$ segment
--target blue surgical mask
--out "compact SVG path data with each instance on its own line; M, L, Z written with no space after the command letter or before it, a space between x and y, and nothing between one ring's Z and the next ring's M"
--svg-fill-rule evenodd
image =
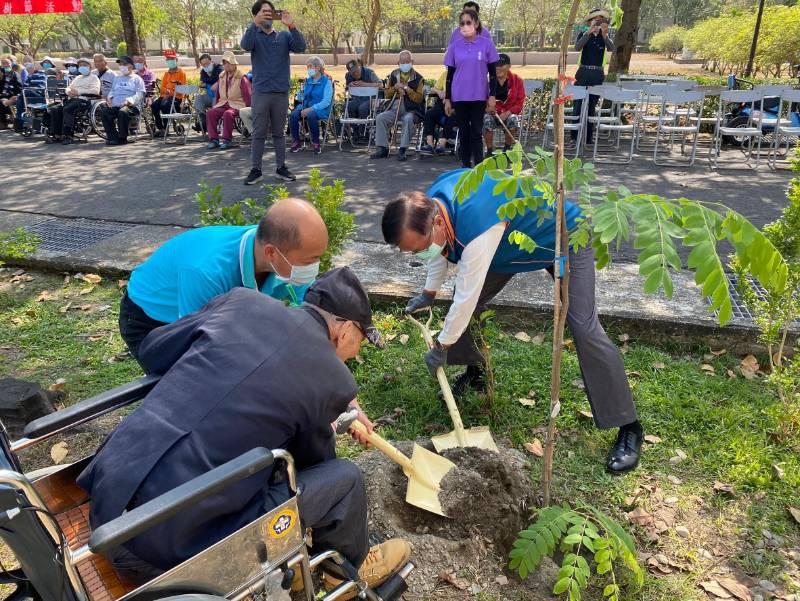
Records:
M53 68L53 64L49 62L45 62L41 64L44 69L49 69Z
M74 74L78 72L77 66L70 66L69 65L68 70L70 74Z
M134 66L136 70L140 70L144 69L144 63L135 63Z
M444 246L434 243L432 243L427 249L413 253L415 257L423 261L428 261L436 257L442 253Z
M398 65L402 73L408 73L412 68L412 64L410 63L402 63Z
M203 67L203 68L205 72L211 74L214 68L214 67L213 63L210 63L210 64Z
M30 62L26 62L22 65L27 69L25 70L29 70L33 69L34 65L34 64Z
M177 67L177 60L171 59L172 60L167 60L166 62L168 69L173 69Z
M91 69L87 66L80 66L78 69L79 73L84 76L89 74Z
M313 78L314 77L316 73L315 69L311 68L309 69L307 69L308 76L309 78Z
M300 266L291 264L282 252L276 248L281 257L290 265L291 269L289 277L282 276L275 271L275 276L279 281L293 285L300 286L306 285L312 283L318 275L320 267L320 261L308 265Z

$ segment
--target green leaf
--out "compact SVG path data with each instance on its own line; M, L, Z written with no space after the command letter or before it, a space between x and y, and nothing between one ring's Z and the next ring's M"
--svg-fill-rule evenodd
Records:
M603 596L607 596L606 597L615 593L619 590L618 589L617 585L612 583L604 587L603 592Z
M570 534L563 539L562 543L569 545L579 544L582 540L581 534Z
M553 590L553 594L559 595L567 591L570 587L571 579L569 578L562 578L555 583Z

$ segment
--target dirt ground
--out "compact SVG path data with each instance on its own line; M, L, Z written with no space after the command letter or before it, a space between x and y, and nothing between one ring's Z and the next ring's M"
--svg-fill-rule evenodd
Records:
M369 501L370 533L385 539L399 537L409 540L413 549L412 560L418 568L408 578L409 591L403 598L448 600L467 599L481 593L499 601L550 599L549 590L559 567L549 560L525 582L505 569L507 554L518 532L527 526L533 494L526 458L518 451L501 447L499 454L473 448L449 450L441 453L458 466L443 479L440 500L449 518L441 517L405 503L407 479L399 467L378 451L364 452L353 460L367 474L366 483ZM396 445L410 457L412 442L401 442Z

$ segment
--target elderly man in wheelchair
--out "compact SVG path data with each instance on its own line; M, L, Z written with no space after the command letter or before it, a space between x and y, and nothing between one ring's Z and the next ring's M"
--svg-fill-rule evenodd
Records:
M92 59L81 57L76 64L78 73L70 82L65 92L65 97L62 104L54 104L49 107L44 119L47 130L47 136L45 142L51 144L57 142L67 145L74 143L74 135L79 128L81 136L85 134L83 130L88 122L88 116L92 107L92 101L100 101L101 82L97 75L91 73Z
M268 601L288 598L287 589L304 590L307 601L316 595L311 569L320 569L328 601L358 597L375 601L397 599L407 589L405 578L413 569L408 542L396 538L369 548L366 493L361 472L353 463L335 458L333 421L345 411L372 429L355 400L357 386L344 362L356 356L364 339L380 344L365 290L348 267L325 273L309 290L303 307L290 307L247 288L238 288L209 302L203 309L150 333L140 351L151 376L35 421L26 427L25 438L12 444L2 436L0 483L0 534L23 566L14 576L46 601L182 600L207 601L222 598L239 601L258 594ZM93 456L32 483L20 473L13 452L144 397L142 405L122 420Z

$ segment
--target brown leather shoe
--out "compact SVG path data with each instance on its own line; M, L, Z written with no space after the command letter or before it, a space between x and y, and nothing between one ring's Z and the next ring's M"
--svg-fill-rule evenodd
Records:
M363 563L359 569L359 575L371 589L379 586L408 562L411 556L411 548L409 543L403 539L396 538L372 547ZM323 572L323 583L326 590L330 591L343 582ZM354 598L358 591L355 589L341 597L344 601Z

